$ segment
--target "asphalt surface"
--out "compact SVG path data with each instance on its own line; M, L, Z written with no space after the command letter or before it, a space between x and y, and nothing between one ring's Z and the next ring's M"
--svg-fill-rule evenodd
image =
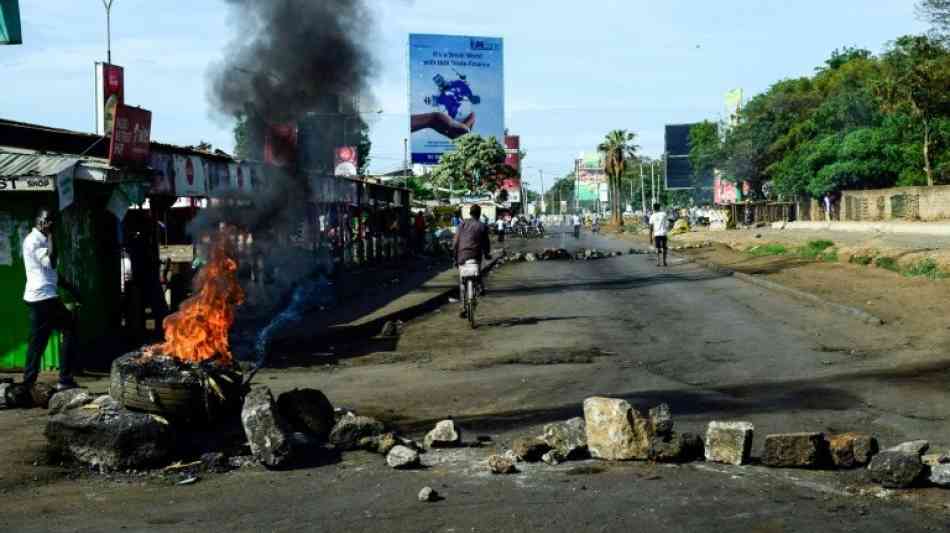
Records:
M476 331L457 317L458 306L453 303L408 324L399 339L378 339L353 345L315 347L311 364L262 372L257 380L278 392L301 386L321 388L334 403L382 418L418 438L438 420L452 416L463 426L468 442L481 435L491 440L484 446L424 454L425 469L411 472L391 471L381 457L357 451L327 465L278 473L250 467L181 487L165 481L87 476L13 491L0 498L0 531L210 530L323 531L784 531L945 531L949 520L947 498L937 488L888 493L868 483L863 472L819 472L700 464L670 467L639 463L569 462L556 467L529 464L514 476L491 476L484 462L490 454L503 451L514 437L539 433L542 424L580 415L582 399L594 395L622 397L643 410L664 401L671 405L678 431L702 432L710 420L748 420L757 427L753 455L759 455L765 434L790 431L870 432L887 445L914 438L929 438L936 447L946 447L947 363L938 352L922 367L920 354L904 357L901 333L833 314L675 259L668 268L656 268L651 256L629 255L593 261L556 261L505 265L488 279L488 294L480 301ZM549 247L626 250L630 245L586 234L579 242L567 235L504 244L511 249L538 250ZM445 497L434 503L418 503L416 493L428 484Z

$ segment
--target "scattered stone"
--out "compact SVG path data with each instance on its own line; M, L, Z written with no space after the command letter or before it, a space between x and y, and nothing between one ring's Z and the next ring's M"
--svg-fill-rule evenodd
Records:
M542 455L542 461L547 464L552 466L556 466L565 460L565 457L557 450L551 450Z
M380 435L361 438L359 442L359 448L368 451L383 455L387 455L392 449L398 445L402 445L395 433L389 432ZM415 450L413 446L402 446Z
M648 459L651 446L652 428L649 418L644 417L625 400L600 397L591 397L584 400L584 414L588 449L592 457L608 460Z
M434 448L455 447L460 445L462 441L461 431L451 419L438 422L434 429L427 434L424 440L425 447L428 449Z
M825 441L823 433L813 432L804 432L800 433L774 434L765 436L763 462L767 466L782 468L813 468L819 466L825 456Z
M29 407L32 402L31 395L29 389L22 384L9 382L0 384L0 408L10 409L11 408L20 408Z
M530 253L530 252L525 254L524 259L527 262L535 262L539 259L537 257L534 253Z
M403 327L403 322L398 320L394 321L386 321L383 326L379 335L381 337L387 338L400 337Z
M650 409L649 414L654 434L660 436L668 436L672 434L674 424L670 408L664 403Z
M927 454L923 455L921 459L924 464L932 467L944 464L950 463L950 456L946 453L940 452L942 453Z
M520 437L513 440L511 450L514 456L523 461L528 462L538 462L546 452L551 448L545 441L540 438L534 437Z
M921 476L925 468L918 454L901 451L887 450L874 456L870 463L869 468L871 479L879 483L886 488L905 488L914 484Z
M233 456L228 459L228 465L234 468L243 468L252 466L256 466L258 463L252 455L242 455L238 456Z
M489 468L493 474L512 474L517 472L514 462L509 457L502 455L491 455L488 460L488 464Z
M744 464L749 461L754 431L754 426L747 422L728 422L712 421L708 426L705 441L705 457L707 461L738 465Z
M424 446L417 442L409 438L404 437L396 435L396 439L397 443L407 447L415 450L421 453L425 452Z
M588 454L585 421L583 417L575 417L564 422L548 424L544 426L543 434L541 438L546 445L557 452L565 460L582 458Z
M201 466L204 471L218 473L226 472L230 469L229 464L229 460L222 452L209 452L200 456Z
M293 439L291 429L279 412L270 389L262 386L252 389L245 399L241 414L241 418L245 433L253 456L264 465L272 468L286 466L293 461Z
M51 416L72 409L81 407L94 401L95 397L84 389L74 388L76 389L70 389L54 394L49 401L48 409Z
M694 461L703 457L704 450L702 438L700 436L690 433L673 433L664 437L658 436L653 439L650 455L650 459L655 462L672 463L684 463Z
M913 454L921 457L929 448L929 442L925 440L917 440L913 441L905 442L890 448L884 451L895 452L901 452Z
M138 469L159 464L170 455L173 445L172 430L166 421L154 415L130 411L123 408L107 395L105 399L81 408L65 410L49 417L45 433L51 451L104 470L125 470Z
M47 409L49 405L51 398L56 392L53 387L46 383L34 383L30 389L30 393L33 406Z
M867 465L871 459L878 451L878 444L875 438L868 435L856 433L847 433L828 437L827 442L832 462L837 468L850 468Z
M421 463L419 453L412 449L401 445L395 445L386 456L387 464L394 469L409 469L418 467Z
M936 465L931 466L929 476L928 478L930 482L938 486L946 488L950 487L950 464L941 463Z
M421 502L432 502L437 500L439 496L435 490L427 486L422 488L418 494L418 500Z
M377 436L385 432L385 426L379 421L369 417L361 416L349 412L342 416L338 421L329 435L329 442L341 450L345 451L358 449L360 446L360 440L366 437L372 437Z
M280 394L277 400L277 405L280 413L296 431L308 433L320 442L325 442L333 428L335 420L333 406L327 398L321 391L314 389L296 389Z

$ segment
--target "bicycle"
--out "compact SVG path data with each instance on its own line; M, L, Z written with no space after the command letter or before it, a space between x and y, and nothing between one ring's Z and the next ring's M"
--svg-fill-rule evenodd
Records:
M480 274L480 267L478 261L473 259L469 259L463 264L459 266L460 286L464 312L472 329L476 329L475 312L477 304L477 280Z

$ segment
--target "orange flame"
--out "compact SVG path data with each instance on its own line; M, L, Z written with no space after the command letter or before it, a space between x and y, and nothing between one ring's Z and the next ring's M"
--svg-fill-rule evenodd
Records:
M195 286L197 293L182 303L179 311L164 319L165 342L158 347L165 354L183 361L198 363L216 357L223 362L230 362L232 358L229 346L228 332L234 321L234 308L244 302L244 292L237 279L237 265L231 231L222 230L213 239L209 261L198 273Z

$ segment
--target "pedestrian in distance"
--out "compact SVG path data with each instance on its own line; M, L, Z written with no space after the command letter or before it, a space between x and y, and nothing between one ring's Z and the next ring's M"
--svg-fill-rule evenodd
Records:
M661 258L663 267L667 266L668 237L669 229L669 216L667 212L661 208L660 203L656 203L652 206L654 211L649 220L650 238L655 247L657 255L657 266L661 266Z
M37 381L42 356L46 349L50 335L55 329L62 333L62 349L60 353L59 381L54 388L61 390L78 387L73 375L78 366L77 354L78 342L76 317L61 300L57 289L61 286L70 293L78 303L80 299L75 288L64 280L59 280L56 269L57 258L52 236L55 225L52 210L42 207L37 213L32 230L23 241L22 252L26 276L26 284L23 299L27 305L30 319L30 329L25 369L23 379L25 386L32 387Z
M576 239L580 239L581 218L578 214L574 214L572 218L573 232Z

